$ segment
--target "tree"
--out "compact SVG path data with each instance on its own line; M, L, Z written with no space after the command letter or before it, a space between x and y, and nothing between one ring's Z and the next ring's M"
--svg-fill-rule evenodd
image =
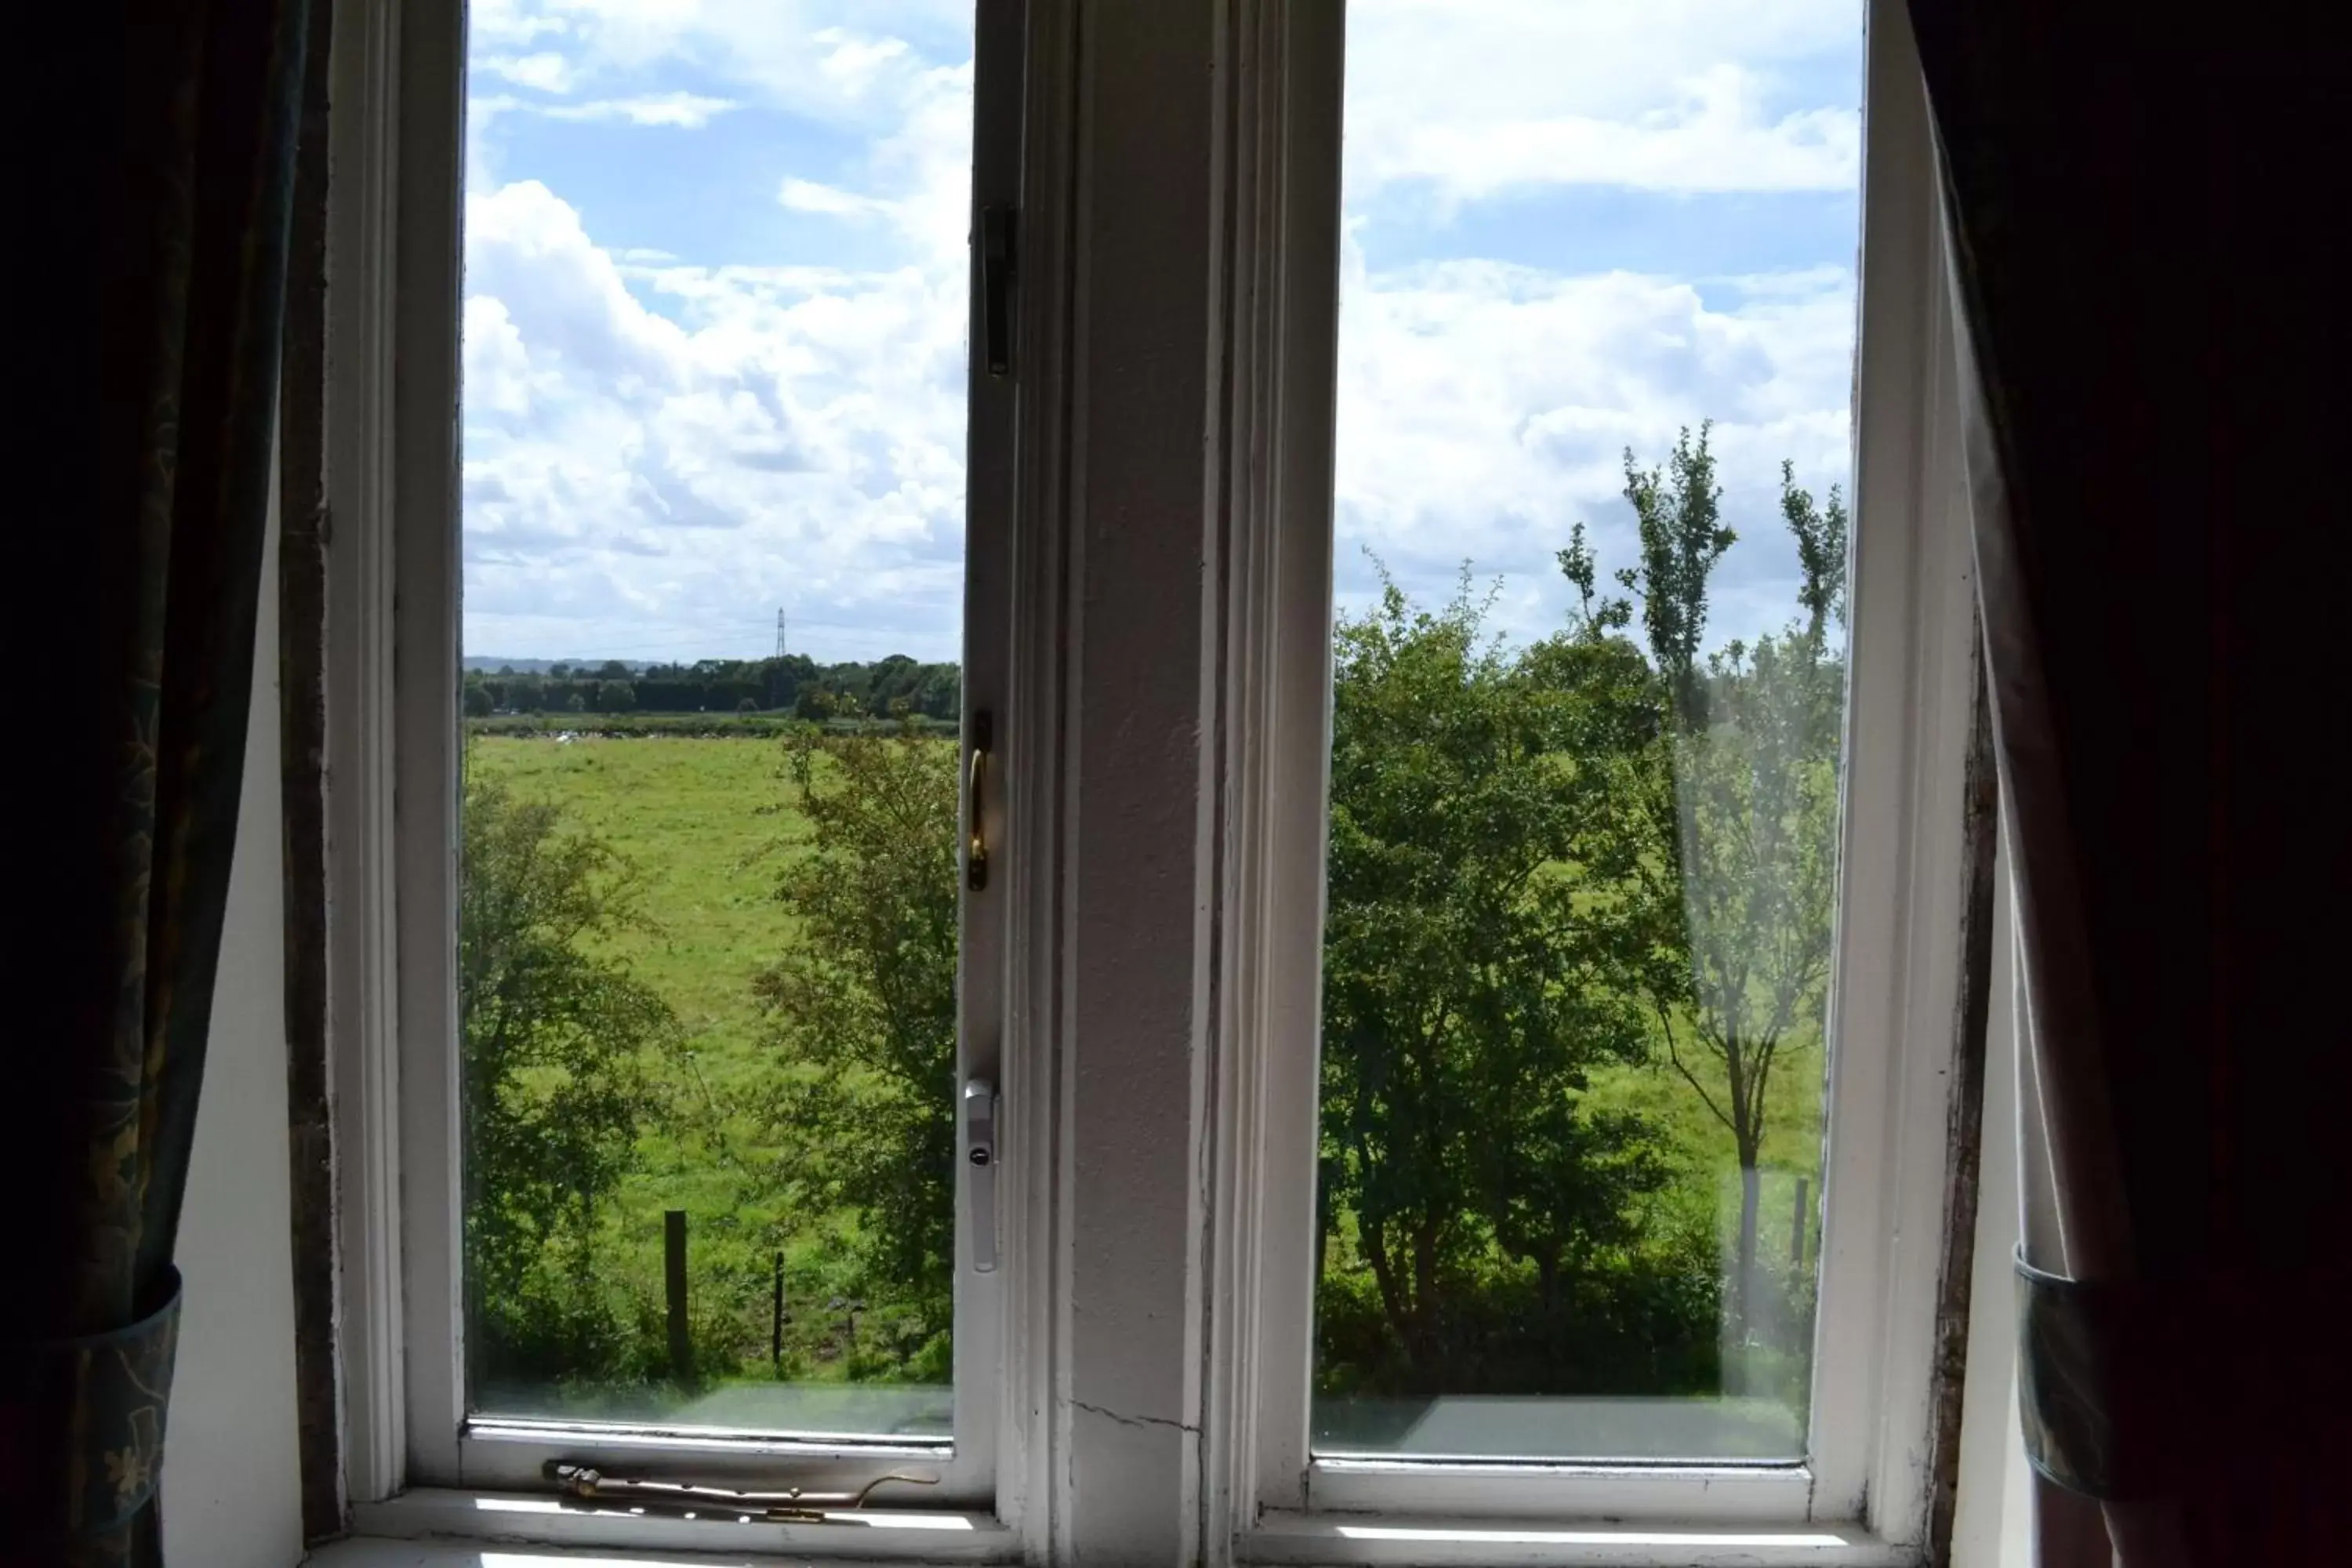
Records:
M922 1327L903 1350L940 1373L946 1369L952 1302L959 860L957 749L906 725L897 731L833 734L807 725L786 741L786 771L796 805L813 829L806 853L782 872L777 891L801 934L756 981L785 1068L757 1112L784 1153L782 1173L816 1206L855 1208L862 1217L858 1242L870 1291L910 1307Z
M1718 517L1721 496L1709 444L1711 423L1702 422L1695 442L1688 429L1682 431L1664 469L1641 470L1630 447L1625 450L1626 496L1636 515L1640 567L1620 572L1620 582L1640 595L1643 628L1678 724L1687 731L1705 728L1707 715L1707 692L1699 659L1706 619L1708 588L1713 572L1738 536ZM1590 602L1590 584L1580 584Z
M1802 619L1749 647L1735 640L1701 663L1711 574L1734 536L1719 521L1706 426L1694 442L1685 431L1664 471L1642 472L1627 452L1627 489L1641 536L1641 569L1620 575L1639 595L1664 721L1648 768L1633 781L1631 826L1647 843L1633 864L1645 886L1654 937L1638 972L1670 1064L1731 1134L1742 1180L1731 1300L1732 1325L1744 1333L1752 1322L1762 1153L1769 1085L1781 1057L1821 1024L1830 961L1836 849L1838 730L1843 693L1843 653L1829 637L1830 622L1843 623L1847 517L1836 489L1820 508L1782 465L1782 514L1799 548ZM1574 562L1581 535L1562 563L1591 605L1590 561Z
M636 706L635 691L632 683L625 679L602 679L595 686L595 706L597 710L605 713L626 713L634 710Z
M1580 1103L1592 1066L1642 1058L1647 1032L1640 1009L1611 984L1639 932L1601 891L1625 872L1605 806L1614 757L1643 742L1647 714L1640 656L1620 639L1555 640L1512 659L1482 639L1484 607L1472 602L1465 587L1441 612L1414 612L1391 583L1375 610L1337 626L1325 955L1322 1139L1327 1198L1353 1215L1357 1247L1373 1275L1382 1312L1419 1387L1430 1392L1461 1379L1452 1322L1493 1249L1534 1268L1547 1321L1563 1310L1562 1278L1637 1238L1633 1200L1670 1179L1649 1126L1633 1115L1595 1115Z
M463 710L467 717L488 717L493 712L494 703L490 691L481 683L469 681L464 686L462 695Z
M458 970L469 1198L466 1210L467 1279L482 1336L484 1377L552 1380L615 1373L625 1330L593 1285L596 1226L604 1205L635 1163L638 1130L662 1105L647 1066L677 1043L677 1023L667 1004L620 961L591 952L595 943L639 924L635 871L601 838L571 826L555 805L523 801L468 766L464 785Z

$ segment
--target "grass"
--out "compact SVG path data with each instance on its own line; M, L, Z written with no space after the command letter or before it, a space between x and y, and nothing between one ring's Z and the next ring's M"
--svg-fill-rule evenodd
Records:
M520 796L560 803L576 824L601 836L634 863L642 879L641 904L652 929L625 934L607 944L676 1009L706 1070L734 1074L758 1068L760 1022L751 979L793 939L793 921L772 897L782 856L806 835L806 824L787 805L780 745L772 741L583 737L571 742L482 735L473 742L471 765L509 784Z
M774 1067L752 981L796 936L793 920L773 896L779 871L807 836L807 822L789 805L780 743L767 739L605 738L532 739L478 734L468 764L507 784L520 797L557 802L576 826L597 833L634 866L644 927L609 938L603 946L669 1002L685 1032L685 1055L660 1064L684 1120L649 1128L641 1138L642 1168L625 1183L607 1224L607 1245L621 1280L639 1303L660 1301L662 1214L678 1208L688 1213L692 1310L698 1363L712 1380L763 1373L767 1352L766 1307L774 1252L786 1254L790 1371L822 1380L843 1374L850 1346L843 1324L814 1308L832 1300L845 1216L793 1214L756 1173L774 1157L740 1120L718 1116L730 1090L755 1087Z

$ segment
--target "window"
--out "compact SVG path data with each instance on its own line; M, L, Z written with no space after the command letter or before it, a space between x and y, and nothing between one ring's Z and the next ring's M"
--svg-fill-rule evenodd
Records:
M1341 213L1331 526L1303 508L1264 514L1282 565L1239 588L1269 664L1330 675L1328 817L1296 804L1322 763L1295 707L1241 786L1244 853L1264 868L1234 948L1247 1056L1228 1173L1240 1241L1225 1278L1252 1306L1227 1351L1247 1379L1230 1430L1259 1554L1375 1553L1371 1538L1495 1544L1486 1519L1611 1519L1775 1529L1790 1552L1919 1540L1916 1457L1924 1452L1939 1216L1970 620L1948 342L1937 315L1932 161L1902 18L1871 7L1864 117L1863 8L1560 7L1542 19L1358 1L1347 20L1343 174ZM1302 629L1330 614L1328 655Z
M377 257L360 229L391 219L401 239L396 277L362 277L345 297L347 322L372 305L402 347L389 421L346 420L397 464L397 514L353 521L379 555L351 569L348 676L396 715L394 732L352 738L397 856L349 858L398 915L354 974L397 974L397 1023L353 1054L373 1072L371 1173L354 1184L362 1256L346 1276L363 1362L353 1447L362 1498L422 1486L545 1487L556 1460L717 1485L799 1487L930 1509L988 1509L996 1500L1003 1194L1020 1193L1020 1164L995 1159L1004 919L1000 734L1021 721L1006 701L1004 309L1009 258L965 247L982 209L1013 205L1020 7L835 7L835 15L593 16L523 4L473 8L469 28L428 6L337 35L369 131L341 189L398 172L392 211L348 201L344 254Z
M727 99L688 91L695 28L620 48L595 32L533 56L545 18L480 10L469 38L464 321L459 994L468 1405L478 1421L602 1422L952 1442L957 1155L963 466L971 29L876 11L728 41Z
M1927 133L1900 5L1872 0L1861 128L1701 73L1653 183L1706 184L1679 137L1745 136L1789 160L1753 177L1848 183L1815 200L1818 245L1757 261L1601 254L1612 210L1521 189L1617 134L1560 119L1559 72L1483 73L1462 8L1045 1L846 9L666 56L663 28L733 25L769 9L477 6L470 46L444 8L341 0L336 158L337 901L347 1456L362 1531L504 1535L588 1546L1046 1561L1676 1560L1708 1543L1769 1561L1899 1562L1922 1539L1969 692L1967 555ZM953 1070L896 1102L935 1135L894 1176L952 1180L931 1237L878 1237L803 1132L835 1107L760 1124L734 1100L746 1057L671 983L690 928L611 929L567 945L559 966L688 1092L602 1144L562 1101L628 1073L538 1058L487 1085L465 903L509 848L583 855L587 882L610 875L576 828L635 850L642 896L719 864L764 895L816 861L761 846L874 765L952 759L921 828L866 842L958 875ZM820 645L840 601L917 606L893 624L916 663L961 663L961 733L804 738L805 776L751 776L722 841L709 801L626 770L781 742L617 738L620 731L772 726L786 672L838 695L887 648ZM1558 341L1526 328L1536 265L1609 274L1604 351L1648 320L1746 355L1814 333L1784 406L1734 363L1720 399L1612 401L1606 387L1517 416L1480 380L1529 368ZM1783 538L1780 459L1791 458L1819 616L1796 538L1717 566L1708 632L1675 663L1645 621L1622 453L1726 487L1722 518L1755 542ZM938 1483L877 1494L881 1518L747 1523L575 1510L544 1494L561 1458L691 1482L850 1491L919 1468ZM814 982L771 955L745 963L734 1021L805 1069L772 1099L798 1115L812 1085L845 1093L841 1015L792 1011ZM644 1171L558 1162L566 1210L499 1211L527 1183L467 1184L560 1139L662 1156ZM818 155L761 104L916 80ZM1442 995L1454 1100L1398 1090L1397 1020ZM948 1322L847 1272L884 1239L950 1268ZM1720 1020L1760 997L1772 1035L1759 1123L1700 1092L1752 1070ZM952 161L914 156L967 53L971 187L934 207ZM1538 127L1446 131L1394 95L1430 73L1479 83L1478 105ZM929 547L962 517L961 588L948 550L856 556L818 507L852 499L888 540ZM1671 875L1759 824L1782 836L1770 877ZM869 418L849 382L892 377L921 392L919 418ZM995 1157L971 1160L961 1096L993 1084ZM1723 920L1727 906L1802 903L1801 932ZM1792 31L1864 58L1850 8ZM1423 1167L1400 1119L1444 1111L1444 1156ZM1696 197L1655 203L1675 236L1722 226ZM1484 309L1488 360L1448 361L1448 333ZM1785 953L1786 983L1726 987L1742 958ZM530 792L562 779L566 816L534 837ZM701 1161L786 1151L803 1181ZM665 238L653 218L685 207L719 237ZM1859 187L1863 259L1832 279ZM672 1258L685 1261L683 1343L672 1338Z
M1335 566L1338 605L1324 962L1314 1451L1342 1457L1794 1460L1806 1451L1845 663L1847 429L1859 195L1860 8L1564 6L1546 16L1358 2L1349 15ZM1652 127L1592 146L1596 123Z

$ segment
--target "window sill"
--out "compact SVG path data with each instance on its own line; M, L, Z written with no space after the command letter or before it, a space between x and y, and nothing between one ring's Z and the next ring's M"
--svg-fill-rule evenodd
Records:
M1362 1564L1398 1568L1460 1564L1493 1568L1707 1568L1733 1564L1759 1568L1909 1568L1920 1560L1916 1549L1893 1546L1859 1529L1839 1525L1768 1526L1637 1524L1601 1521L1580 1523L1514 1523L1494 1521L1455 1521L1434 1518L1270 1513L1240 1542L1239 1561L1265 1564Z
M992 1515L952 1511L872 1510L833 1513L819 1522L775 1523L732 1515L674 1516L566 1503L544 1495L418 1488L384 1502L355 1505L352 1537L320 1549L305 1560L313 1568L445 1568L480 1563L486 1568L528 1568L538 1560L515 1551L598 1549L612 1567L667 1562L667 1558L613 1556L612 1552L725 1552L730 1563L806 1563L811 1559L908 1563L1017 1563L1022 1552L1018 1535ZM551 1567L570 1558L550 1556Z

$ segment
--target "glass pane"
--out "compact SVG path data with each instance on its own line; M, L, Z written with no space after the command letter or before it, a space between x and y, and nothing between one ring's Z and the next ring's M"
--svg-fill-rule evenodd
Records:
M1354 0L1349 11L1339 431L1334 716L1322 1049L1320 1242L1312 1436L1318 1453L1507 1458L1795 1459L1807 1449L1844 661L1848 416L1858 226L1862 19L1857 0L1586 0L1532 7L1473 0Z
M464 335L462 988L468 1364L477 1411L814 1433L951 1435L957 844L972 11L939 4L629 8L479 0L471 7Z

